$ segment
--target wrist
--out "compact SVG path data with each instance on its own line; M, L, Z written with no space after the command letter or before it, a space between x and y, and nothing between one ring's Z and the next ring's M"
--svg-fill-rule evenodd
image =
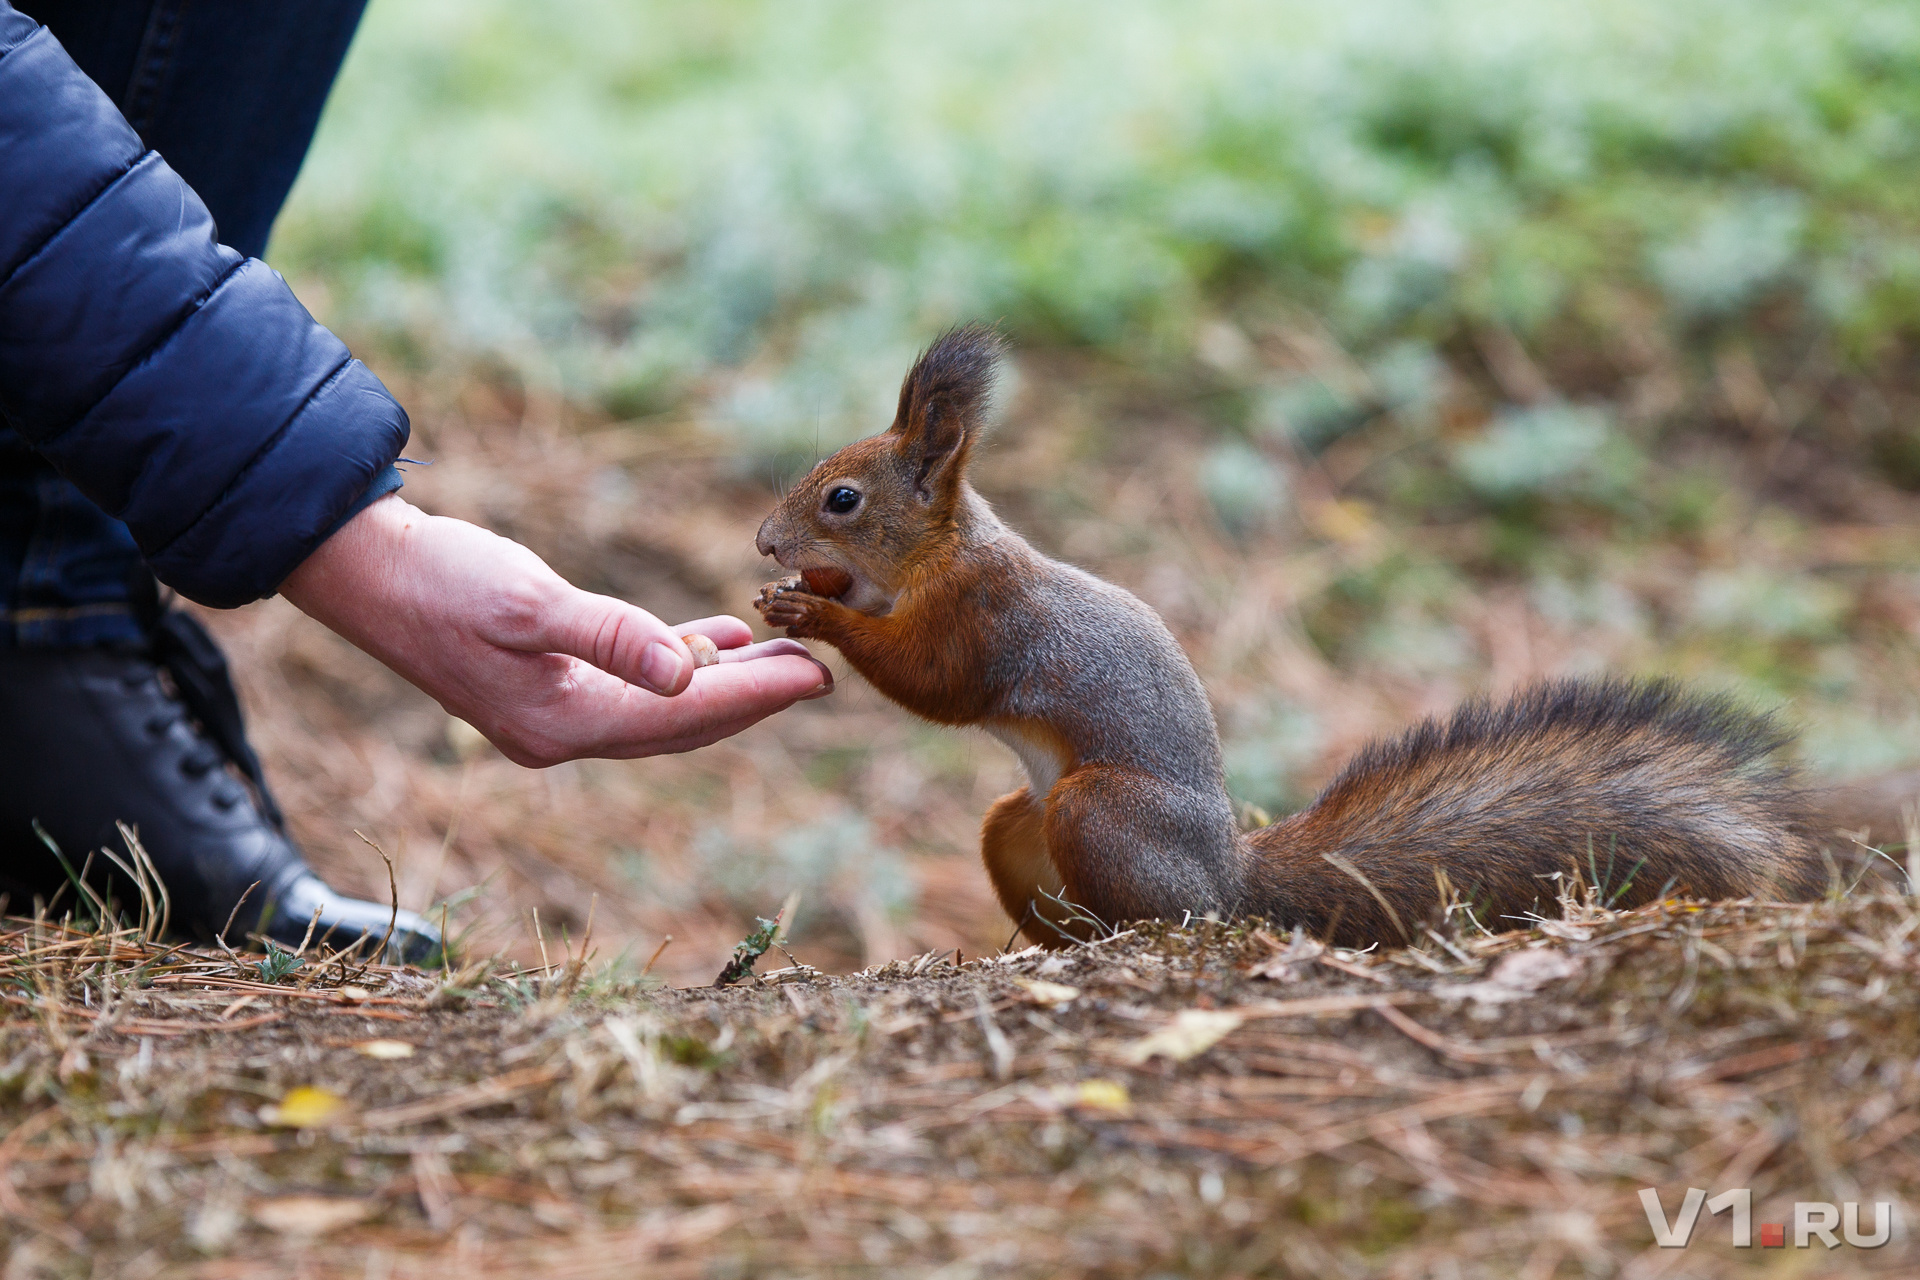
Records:
M281 584L280 593L298 607L326 622L325 600L335 591L344 589L364 596L376 593L380 584L389 581L394 560L411 526L428 517L395 492L376 499L335 529Z

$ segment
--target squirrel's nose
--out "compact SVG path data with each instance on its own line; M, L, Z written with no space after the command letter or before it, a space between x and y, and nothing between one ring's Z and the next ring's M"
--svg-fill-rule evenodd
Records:
M756 539L756 548L761 555L777 557L777 544L769 529L773 522L771 516L759 529Z

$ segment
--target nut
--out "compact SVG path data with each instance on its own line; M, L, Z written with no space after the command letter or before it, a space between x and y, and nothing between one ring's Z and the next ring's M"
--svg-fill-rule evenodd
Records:
M837 567L828 566L804 569L801 574L809 593L834 600L851 588L852 582L851 574Z
M691 652L696 670L719 662L719 650L715 642L705 635L695 633L680 637Z

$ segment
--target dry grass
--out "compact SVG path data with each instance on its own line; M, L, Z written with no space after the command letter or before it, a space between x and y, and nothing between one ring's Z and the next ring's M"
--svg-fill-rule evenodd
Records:
M0 941L8 1015L0 1030L0 1173L10 1278L49 1276L1240 1276L1720 1276L1762 1271L1839 1276L1913 1274L1920 1250L1904 1231L1882 1250L1734 1250L1722 1219L1705 1220L1688 1250L1653 1249L1637 1189L1753 1187L1755 1222L1786 1221L1793 1200L1893 1200L1909 1221L1920 1192L1920 915L1906 896L1861 894L1811 906L1667 903L1625 914L1564 901L1564 918L1498 936L1443 926L1421 948L1367 955L1205 921L1144 926L1089 947L969 959L933 953L839 978L787 967L726 990L617 988L556 956L550 970L440 976L378 967L350 976L316 965L269 984L231 958L17 920ZM342 1100L332 1114L300 1114L302 1086ZM404 1042L411 1057L368 1057L371 1040Z

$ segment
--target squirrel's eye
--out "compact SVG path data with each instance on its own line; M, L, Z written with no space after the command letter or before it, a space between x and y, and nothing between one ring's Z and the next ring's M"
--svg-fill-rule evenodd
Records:
M851 512L860 504L861 496L857 490L843 485L830 490L825 502L825 509L831 513L844 514Z

